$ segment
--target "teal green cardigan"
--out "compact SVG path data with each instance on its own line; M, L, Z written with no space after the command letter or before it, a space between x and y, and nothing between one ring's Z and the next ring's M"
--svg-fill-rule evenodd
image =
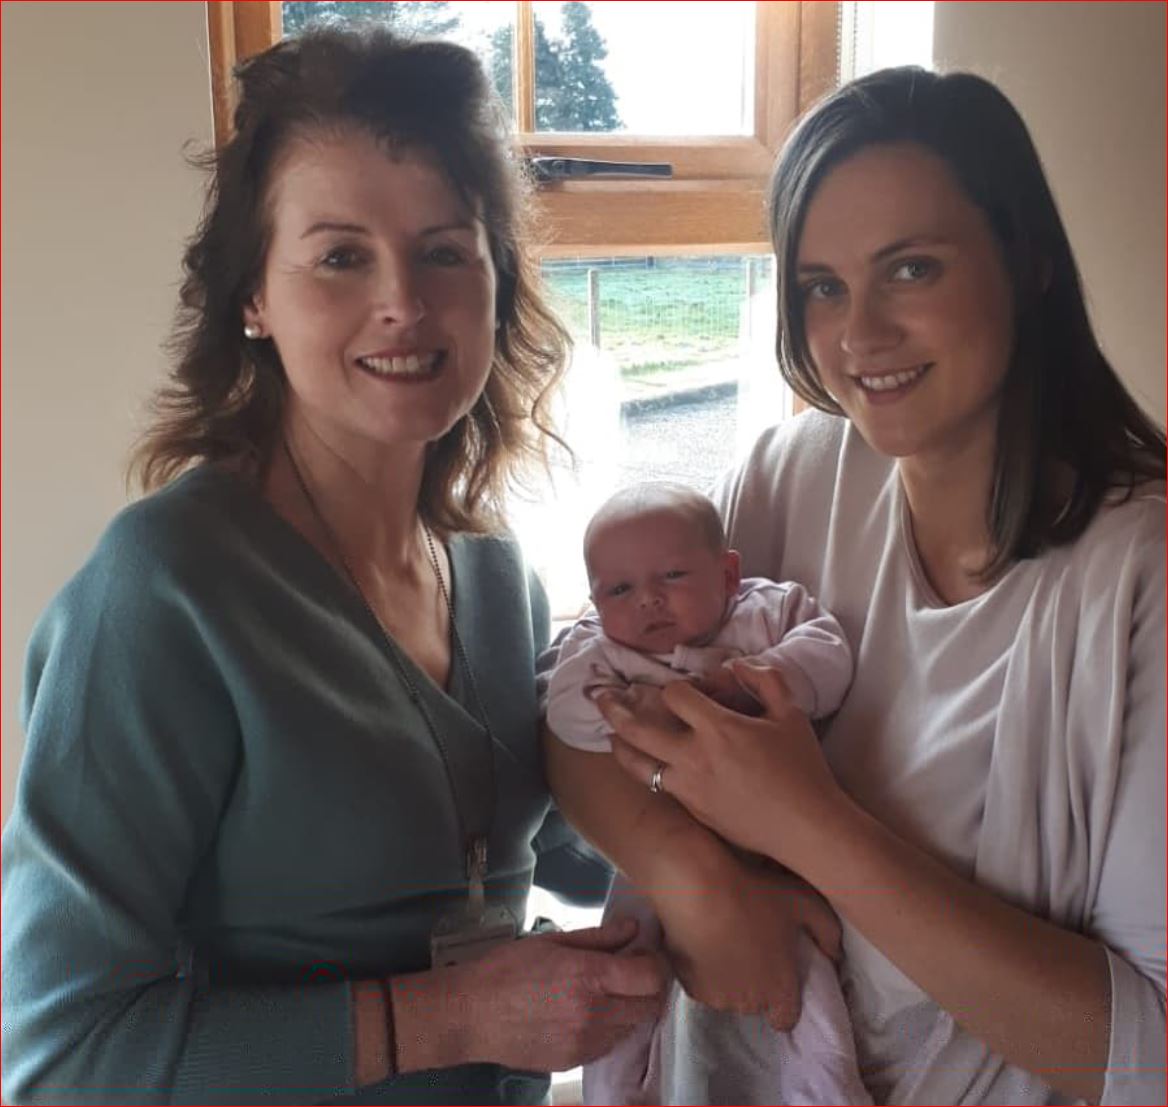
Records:
M4 1102L538 1103L547 1078L480 1064L404 1076L354 1094L349 978L415 971L428 965L428 934L435 918L466 895L457 815L440 756L396 673L374 620L348 583L244 481L204 467L128 508L115 519L90 559L42 616L30 645L23 708L27 742L15 806L3 837ZM548 616L542 592L509 539L456 537L450 544L456 617L494 734L495 802L489 893L522 917L534 862L531 842L549 806L538 757L534 657L547 640ZM465 805L480 808L487 797L486 737L457 664L447 693L413 670L446 743Z

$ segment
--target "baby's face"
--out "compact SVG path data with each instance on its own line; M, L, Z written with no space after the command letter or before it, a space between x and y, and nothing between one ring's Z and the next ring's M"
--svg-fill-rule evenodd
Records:
M729 598L740 583L737 553L712 550L702 530L687 517L667 510L656 510L602 525L591 537L587 557L592 598L607 636L641 652L668 653L680 644L695 644L719 627Z

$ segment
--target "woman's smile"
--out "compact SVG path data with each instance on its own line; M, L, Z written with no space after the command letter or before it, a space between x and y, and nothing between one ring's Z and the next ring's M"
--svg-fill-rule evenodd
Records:
M440 371L445 355L444 351L426 350L397 350L356 357L356 363L361 370L382 380L394 380L404 382L420 382L433 379Z
M864 372L853 375L852 379L869 403L880 404L896 402L916 388L933 366L933 362L927 362L907 369L876 372Z

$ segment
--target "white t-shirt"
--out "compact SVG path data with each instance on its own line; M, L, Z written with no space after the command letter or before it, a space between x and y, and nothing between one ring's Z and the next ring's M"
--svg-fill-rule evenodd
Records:
M1097 938L1108 948L1112 981L1112 1034L1104 1103L1165 1102L1165 781L1164 498L1162 488L1102 510L1079 541L1016 564L982 596L946 607L931 590L917 559L895 463L874 453L846 420L811 411L760 438L748 461L716 494L745 572L799 579L839 618L856 657L852 689L823 734L825 752L837 777L862 805L899 833L1026 910ZM844 980L864 1078L878 1101L897 1103L1062 1103L1043 1081L993 1055L857 933L845 926Z

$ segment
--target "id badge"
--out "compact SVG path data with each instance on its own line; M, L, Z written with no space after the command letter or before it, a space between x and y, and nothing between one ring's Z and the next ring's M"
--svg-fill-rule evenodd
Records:
M488 906L485 901L485 881L487 873L487 844L484 837L475 837L469 842L467 853L468 901L464 909L441 917L434 926L430 936L431 968L439 968L475 960L501 944L515 939L518 935L518 925L509 910L502 906Z
M435 925L430 935L431 968L440 968L475 960L502 944L514 940L518 935L518 927L514 918L505 906L485 907L481 914L476 915L463 911L441 917Z

